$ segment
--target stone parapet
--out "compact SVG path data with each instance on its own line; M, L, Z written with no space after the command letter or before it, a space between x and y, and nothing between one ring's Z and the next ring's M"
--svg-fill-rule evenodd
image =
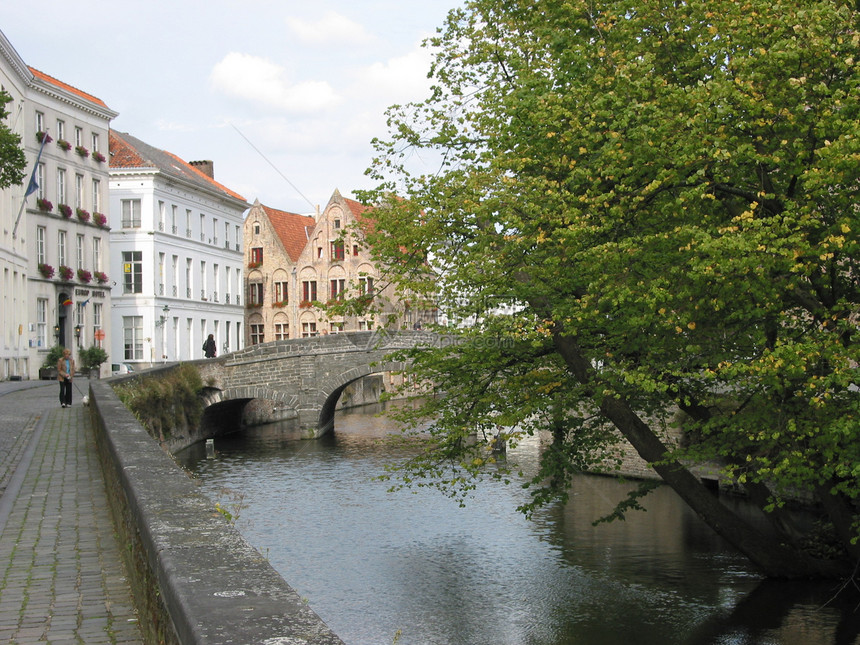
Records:
M199 492L193 482L158 445L118 399L107 382L90 381L90 406L111 507L121 541L128 545L125 554L143 630L149 642L187 645L274 643L342 645L341 641L253 547L215 510L214 503Z

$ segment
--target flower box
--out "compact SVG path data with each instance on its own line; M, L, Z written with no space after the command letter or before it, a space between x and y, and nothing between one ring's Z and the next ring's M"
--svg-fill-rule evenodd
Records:
M249 269L259 268L261 266L261 262L257 261L252 261L247 264Z
M103 272L99 271L94 271L93 276L99 284L106 284L109 279L107 275Z
M246 307L250 309L253 308L258 308L262 307L262 303L252 303L248 302L250 303L246 303Z
M36 138L40 145L43 141L46 143L50 143L53 139L47 132L39 131L36 134Z
M93 219L94 223L100 227L105 227L107 223L107 219L105 215L99 212L93 212Z
M50 265L43 263L39 263L37 266L39 273L45 278L49 279L53 277L55 272L54 268Z
M76 208L76 215L79 220L83 222L89 222L90 218L90 213L82 208Z
M75 147L75 149L76 153L80 156L84 158L88 157L90 153L89 152L86 148L80 145L79 145Z
M272 302L272 307L282 308L286 306L288 303L287 299L282 301Z
M80 282L84 283L88 283L92 280L92 276L91 272L83 269L77 269L77 277Z
M306 308L310 308L315 304L311 301L304 300L299 303L299 307L304 309Z
M106 159L105 156L101 153L95 150L92 154L92 158L96 161L100 163L104 163Z
M37 208L44 212L51 212L53 209L53 204L49 200L42 198L38 198L36 202Z
M63 265L59 266L59 275L60 279L67 282L72 280L74 273L73 268Z
M58 139L57 142L58 147L59 147L66 151L70 150L72 146L69 142L63 139Z
M61 204L57 207L61 215L66 218L71 218L72 214L72 210L71 207L65 204Z

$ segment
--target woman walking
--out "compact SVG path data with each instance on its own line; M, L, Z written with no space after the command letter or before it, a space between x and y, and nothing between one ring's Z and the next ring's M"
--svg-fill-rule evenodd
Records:
M75 362L71 355L71 349L65 348L62 356L58 361L57 366L58 378L60 385L60 402L62 408L71 407L72 403L72 380L75 370Z

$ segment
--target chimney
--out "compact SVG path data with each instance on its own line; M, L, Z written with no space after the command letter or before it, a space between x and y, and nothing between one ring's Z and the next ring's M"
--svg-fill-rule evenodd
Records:
M204 174L213 179L214 179L214 162L210 160L201 160L199 161L190 161L189 164L197 169Z

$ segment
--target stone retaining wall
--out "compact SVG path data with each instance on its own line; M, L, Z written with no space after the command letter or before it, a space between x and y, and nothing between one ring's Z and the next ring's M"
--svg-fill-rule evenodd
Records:
M250 644L275 645L288 644L343 645L341 641L253 547L215 511L213 502L199 492L192 480L158 445L118 399L107 382L90 381L90 408L112 511L121 541L127 545L124 554L147 642L185 645Z

